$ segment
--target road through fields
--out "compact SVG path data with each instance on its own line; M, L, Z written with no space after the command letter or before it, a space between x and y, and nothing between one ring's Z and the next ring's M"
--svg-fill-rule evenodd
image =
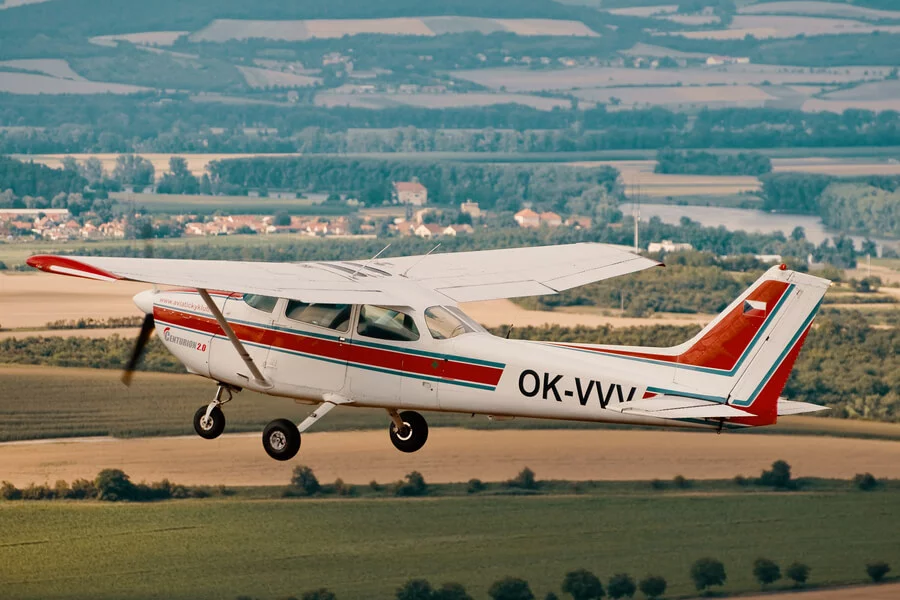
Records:
M167 478L177 483L239 486L287 484L294 465L310 465L323 483L339 478L354 484L394 481L417 469L431 482L457 482L477 478L487 481L507 480L527 465L542 479L589 480L632 480L669 479L679 474L691 479L725 479L740 474L752 477L778 459L788 460L795 476L811 476L847 479L867 470L878 477L900 478L900 442L827 437L674 431L572 430L498 430L492 431L440 428L432 431L427 445L418 454L401 454L391 446L386 431L359 431L304 434L300 456L284 464L272 460L263 452L259 433L227 435L211 442L195 436L125 439L91 438L0 443L0 476L18 485L93 477L101 468L121 468L136 481L155 481Z

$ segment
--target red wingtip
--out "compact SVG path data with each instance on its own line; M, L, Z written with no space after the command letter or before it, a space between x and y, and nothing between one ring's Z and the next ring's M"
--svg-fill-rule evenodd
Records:
M111 281L121 279L121 277L109 272L77 260L72 258L50 255L35 255L26 259L26 264L34 268L51 273L85 278L97 280Z

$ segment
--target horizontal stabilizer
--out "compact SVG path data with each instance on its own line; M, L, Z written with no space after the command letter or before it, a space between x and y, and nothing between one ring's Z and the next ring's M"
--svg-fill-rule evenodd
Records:
M788 400L780 397L777 404L777 416L794 415L814 412L831 409L829 407L806 402Z
M699 419L712 418L725 418L746 417L750 414L745 411L723 403L676 396L664 395L642 400L634 401L621 412L630 414L660 418L680 419L693 418Z

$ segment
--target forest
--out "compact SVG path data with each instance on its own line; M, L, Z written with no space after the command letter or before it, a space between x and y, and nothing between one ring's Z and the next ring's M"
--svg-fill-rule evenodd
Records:
M772 172L771 159L761 154L753 152L742 152L735 154L717 154L701 151L689 151L681 152L668 148L660 150L657 154L657 163L653 172L669 174L715 175L738 176L759 176Z

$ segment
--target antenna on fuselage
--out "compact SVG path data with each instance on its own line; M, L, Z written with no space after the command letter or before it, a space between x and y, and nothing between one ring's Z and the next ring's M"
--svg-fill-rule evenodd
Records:
M428 252L424 255L417 261L403 272L400 276L406 277L409 271L413 268L421 263L426 257L432 253L439 247L440 247L441 243L439 243Z
M371 258L365 262L352 274L351 274L350 278L353 279L364 269L368 266L368 264L376 259L389 248L391 244L390 243L384 247L384 248Z

